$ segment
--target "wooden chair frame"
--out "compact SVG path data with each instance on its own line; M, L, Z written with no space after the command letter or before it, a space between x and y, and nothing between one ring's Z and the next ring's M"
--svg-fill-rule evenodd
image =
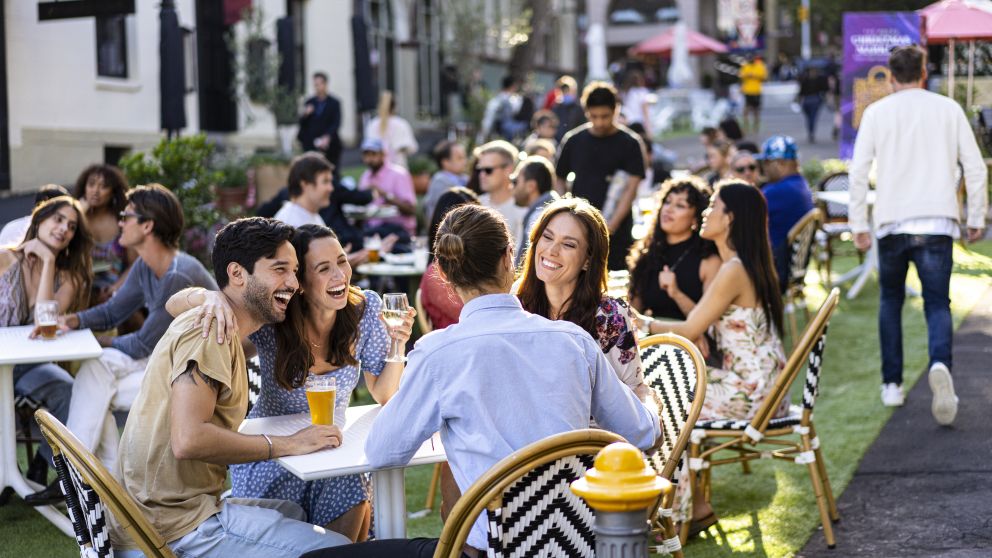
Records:
M804 293L806 272L811 258L816 232L821 228L823 221L823 212L818 208L813 208L802 217L788 232L786 241L791 248L790 257L789 275L784 301L788 316L789 336L791 348L795 347L799 330L796 318L797 304L801 301L805 320L809 322L810 316Z
M843 209L843 216L838 216L830 212L828 202L817 201L817 205L823 213L822 237L818 241L821 251L821 255L817 262L820 272L822 284L829 285L831 280L833 251L833 239L840 237L841 232L831 232L831 225L841 226L842 232L846 232L844 225L848 224L847 209ZM828 175L819 181L815 188L817 192L830 191L842 191L847 189L826 190L827 186L832 182L848 178L848 174L845 170ZM860 262L863 260L863 253L856 251Z
M579 455L595 455L603 448L612 443L625 441L621 436L607 431L595 429L584 429L553 435L533 443L511 454L498 462L486 473L474 482L458 500L444 525L434 557L439 558L460 558L463 546L476 519L485 509L494 510L500 507L504 491L513 483L536 467L552 462L564 457Z
M639 342L639 352L661 345L669 345L686 352L695 371L693 386L684 386L689 401L682 400L679 393L661 393L661 385L649 385L653 391L662 416L662 426L665 439L662 446L648 459L658 475L676 484L684 452L689 442L691 434L704 402L707 368L701 352L690 340L678 335L667 333L647 336ZM674 490L660 496L651 515L652 537L661 535L665 545L652 547L652 551L669 553L678 558L683 556L680 540L676 533L672 516L672 510L675 494ZM677 432L668 431L674 424ZM669 446L668 441L673 438L674 442ZM668 456L660 455L667 450Z
M839 304L839 290L834 288L807 327L765 402L744 429L697 428L692 433L690 444L690 486L693 498L703 497L708 503L711 499L711 471L713 466L740 463L745 467L750 460L766 458L784 460L808 466L827 544L831 549L836 545L831 523L839 520L839 515L814 426L812 409L818 390L818 374L808 373L803 408L790 411L788 419L779 421L787 424L770 427L775 413L787 396L793 383L805 364L819 368L822 351L829 319ZM727 450L737 454L731 457L715 458L715 453ZM682 539L687 538L689 525L687 521L682 527ZM703 494L697 494L697 486L702 489ZM697 478L700 474L702 482L697 485ZM787 439L798 434L798 439Z
M103 464L56 418L45 409L40 409L34 414L42 433L52 448L57 464L61 458L77 472L81 480L97 494L100 501L109 511L141 551L149 558L176 558L161 536ZM80 511L78 499L74 499L75 491L70 489L71 495L67 493L67 503L79 544L83 547L90 545L88 530ZM64 473L60 470L60 480L64 483L71 482L63 477Z

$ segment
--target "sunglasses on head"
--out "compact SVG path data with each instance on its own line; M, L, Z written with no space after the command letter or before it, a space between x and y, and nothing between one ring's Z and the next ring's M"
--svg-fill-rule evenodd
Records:
M506 165L499 165L501 166L491 167L479 167L479 169L478 169L480 173L488 175L493 173L496 169L501 169L506 167Z
M758 168L757 164L752 164L740 166L734 168L735 171L741 173L748 171L755 172Z

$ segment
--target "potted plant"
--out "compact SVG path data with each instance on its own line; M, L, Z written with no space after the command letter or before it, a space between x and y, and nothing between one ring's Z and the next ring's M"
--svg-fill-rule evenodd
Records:
M279 83L278 76L281 57L265 33L265 16L261 8L249 7L244 12L245 34L240 38L233 32L228 35L227 42L233 55L232 66L232 84L235 96L241 101L249 122L253 121L252 105L261 105L272 114L277 130L277 145L286 157L292 154L302 92L295 87L288 87Z
M429 158L423 155L415 155L410 158L408 163L409 169L413 182L415 193L418 195L425 195L429 186L431 175L437 170L434 162Z
M289 167L290 159L281 153L263 152L254 154L249 161L249 165L252 175L257 200L262 203L274 197L280 190L288 184Z
M248 204L249 192L248 166L246 161L238 158L231 158L220 161L216 166L216 204L217 208L230 214L236 214L253 204Z
M135 185L159 183L173 191L179 199L182 206L186 228L182 244L183 249L210 267L209 252L215 230L224 223L214 204L213 186L217 181L216 172L210 169L208 163L216 147L202 134L169 139L163 138L151 151L130 153L120 160L119 165L130 183Z

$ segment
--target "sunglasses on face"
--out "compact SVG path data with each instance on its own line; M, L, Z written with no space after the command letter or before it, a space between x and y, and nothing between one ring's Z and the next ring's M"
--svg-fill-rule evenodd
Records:
M145 219L142 215L136 213L124 211L120 211L119 214L119 219L122 221L128 220L126 219L133 217L139 220L139 221Z
M755 164L746 165L735 167L734 170L739 173L748 172L746 171L755 172L759 167Z
M479 167L479 169L480 173L488 175L492 174L496 169L501 169L506 167L506 165L499 165L501 166L493 167Z

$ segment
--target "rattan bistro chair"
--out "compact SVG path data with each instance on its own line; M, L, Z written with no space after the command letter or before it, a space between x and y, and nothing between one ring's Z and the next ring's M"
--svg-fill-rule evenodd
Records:
M786 291L784 295L785 310L788 315L789 338L793 348L796 344L798 332L798 328L796 316L797 307L801 302L806 322L810 318L804 292L806 275L811 256L816 234L822 224L823 219L821 209L813 208L802 217L790 230L787 235L787 242L790 247L789 274Z
M509 556L591 558L595 557L595 539L592 527L594 515L586 503L569 489L570 483L581 477L592 467L596 453L611 443L625 440L620 436L603 430L583 429L554 435L533 443L511 454L497 463L485 474L474 482L459 499L444 525L434 558L458 558L474 522L483 510L487 512L489 531L489 558Z
M643 338L638 346L646 383L651 387L657 401L661 417L663 444L647 458L657 474L676 485L683 462L683 455L704 400L705 389L697 390L697 386L706 386L706 366L703 358L697 347L686 338L673 334L660 334ZM662 535L664 544L651 549L657 552L667 552L678 558L682 556L681 542L675 531L672 515L672 507L675 494L674 489L660 497L652 517L652 536Z
M149 558L176 558L166 542L142 513L135 503L99 460L57 419L45 409L40 409L34 414L43 435L52 447L56 469L82 556L97 556L101 558L113 556L106 513L109 511L142 552Z
M827 543L831 549L836 545L831 523L840 519L813 423L813 409L818 392L823 353L829 319L838 305L839 291L834 288L807 327L766 399L751 420L718 419L698 422L691 435L689 466L692 497L710 499L711 494L710 473L712 466L736 463L746 463L751 460L765 458L781 459L808 467ZM788 416L775 418L774 414L788 395L790 388L805 363L807 368L802 406L791 405ZM715 453L728 450L736 455L716 458ZM684 536L688 531L688 521L682 527ZM700 474L702 483L695 482Z

